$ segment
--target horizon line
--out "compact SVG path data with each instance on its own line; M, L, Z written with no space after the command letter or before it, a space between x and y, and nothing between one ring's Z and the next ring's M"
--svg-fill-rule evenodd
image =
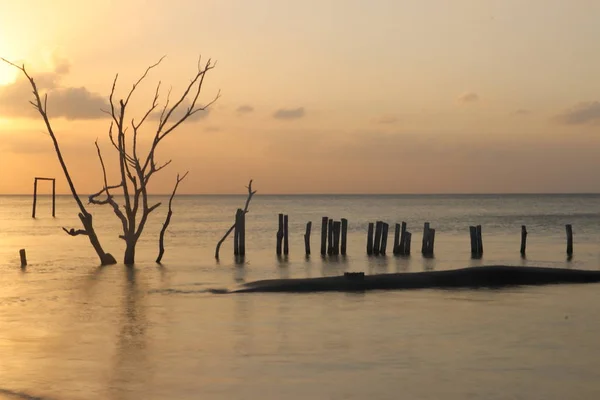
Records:
M335 193L317 193L313 192L303 193L263 193L257 192L254 196L348 196L450 196L482 196L505 195L600 195L600 192L450 192L428 193ZM246 196L248 193L179 193L174 197L189 196ZM33 196L33 193L0 193L0 196ZM149 196L171 196L172 193L150 193ZM72 196L72 193L56 193L56 196ZM52 196L52 193L38 193L37 196ZM87 197L91 194L80 194L79 197ZM121 194L114 196L123 196Z

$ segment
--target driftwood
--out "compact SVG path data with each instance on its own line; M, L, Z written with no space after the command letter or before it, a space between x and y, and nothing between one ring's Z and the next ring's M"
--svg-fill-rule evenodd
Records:
M180 177L177 173L176 183L174 187L173 191L170 197L168 205L168 212L164 223L159 236L159 252L157 257L156 262L160 264L165 251L164 246L164 236L171 219L172 215L172 202L177 190L179 183L184 180L187 175L189 171Z
M219 254L220 248L222 244L235 228L236 224L234 223L219 241L216 246L215 253L215 258L219 260ZM247 185L248 193L248 197L247 197L244 209L243 208L244 215L248 213L249 212L248 208L253 195L257 192L252 190L252 179L250 179L248 187Z

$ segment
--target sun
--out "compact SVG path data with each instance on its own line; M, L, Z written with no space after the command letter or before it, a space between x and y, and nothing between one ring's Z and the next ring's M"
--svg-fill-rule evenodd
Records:
M4 63L0 62L0 86L7 85L11 84L11 83L15 82L16 79L18 74L18 71L13 67Z

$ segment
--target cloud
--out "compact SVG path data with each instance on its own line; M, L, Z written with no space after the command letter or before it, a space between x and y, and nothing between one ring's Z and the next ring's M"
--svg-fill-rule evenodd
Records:
M304 107L298 107L300 108L288 109L280 109L276 111L273 115L273 118L283 120L290 120L303 118L305 115L305 111Z
M109 108L107 101L103 96L91 92L84 87L69 87L60 85L60 79L70 71L69 63L65 60L59 60L54 67L54 72L32 74L41 96L48 95L47 103L48 113L51 118L61 117L70 120L81 120L98 119L108 117L100 110ZM11 84L0 87L0 116L11 118L38 118L39 114L29 103L33 98L29 81L20 73L17 80Z
M385 116L381 116L375 119L375 123L380 124L394 124L398 122L399 121L398 118L392 115L383 115Z
M211 133L214 132L220 132L221 130L221 128L217 126L209 126L203 129L205 130L203 131Z
M480 98L478 94L473 92L467 92L469 93L465 93L458 97L458 102L463 104L474 103L479 102Z
M526 109L518 109L513 112L513 115L522 116L530 115L531 113L531 111Z
M253 107L249 105L241 105L236 109L236 113L240 115L248 114L254 112L254 107Z
M582 102L558 115L554 119L559 123L566 125L575 125L594 124L600 122L600 102L596 101L590 102Z

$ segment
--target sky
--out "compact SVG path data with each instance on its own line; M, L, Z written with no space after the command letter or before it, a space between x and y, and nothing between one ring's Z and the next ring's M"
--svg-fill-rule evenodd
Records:
M48 96L48 113L79 193L91 193L102 189L102 175L93 141L97 139L107 159L110 184L117 182L118 177L108 136L109 118L103 113L115 74L119 73L116 96L123 96L149 65L166 55L160 66L150 74L132 100L131 117L140 117L152 101L155 85L161 80L164 101L168 88L179 94L196 72L198 57L217 61L216 68L208 73L200 100L205 105L221 90L221 98L199 117L185 123L159 146L158 161L174 161L152 178L152 193L170 193L177 173L190 173L179 189L180 193L244 193L249 178L260 193L527 193L600 192L600 53L596 50L600 31L600 2L593 0L303 0L142 0L87 2L72 0L0 0L0 56L24 65ZM68 188L42 121L29 104L31 89L16 69L0 64L0 194L31 193L34 176L57 177L57 192L67 193ZM144 138L151 138L157 121L149 121Z

